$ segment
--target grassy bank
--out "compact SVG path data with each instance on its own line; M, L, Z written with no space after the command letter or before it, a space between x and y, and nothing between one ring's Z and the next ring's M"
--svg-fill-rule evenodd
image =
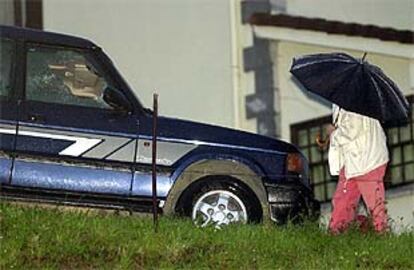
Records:
M161 218L159 232L154 234L152 226L152 219L133 216L65 211L53 209L28 208L0 202L0 269L31 269L35 268L78 269L92 268L109 269L178 268L253 269L388 269L414 269L414 234L410 234L378 236L372 233L362 234L355 231L339 236L330 236L312 224L301 227L288 227L280 228L266 224L262 225L236 226L217 231L212 228L202 229L196 228L187 220Z

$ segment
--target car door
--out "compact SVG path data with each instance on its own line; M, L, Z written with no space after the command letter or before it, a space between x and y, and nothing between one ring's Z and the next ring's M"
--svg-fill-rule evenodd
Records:
M16 117L17 109L16 102L14 98L14 72L16 60L16 44L12 39L0 38L0 184L8 184L10 181L10 174L12 166L12 157L15 145L16 127Z
M92 51L32 44L26 44L26 68L24 96L20 107L16 148L18 155L15 161L12 181L12 185L42 189L126 195L130 194L132 182L132 170L136 149L138 129L137 117L133 111L120 111L106 103L103 98L104 89L112 86L113 81L96 60Z

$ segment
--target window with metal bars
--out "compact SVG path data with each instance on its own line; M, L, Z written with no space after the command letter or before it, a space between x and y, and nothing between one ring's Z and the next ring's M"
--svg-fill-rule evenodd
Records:
M304 154L309 161L310 177L311 185L316 198L322 202L328 201L331 199L336 187L337 181L337 177L331 176L329 172L328 159L328 149L321 150L316 143L316 138L319 133L323 139L326 135L326 126L332 122L332 117L329 115L323 117L291 125L291 140ZM386 188L390 188L411 183L414 183L414 130L413 126L414 118L414 113L412 109L414 106L414 95L407 97L411 110L409 123L405 126L390 128L385 129L390 155L390 160L385 179L385 184Z

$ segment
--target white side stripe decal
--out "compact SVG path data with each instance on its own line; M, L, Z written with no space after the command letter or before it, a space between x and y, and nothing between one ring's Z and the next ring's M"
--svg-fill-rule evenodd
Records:
M62 140L73 141L74 143L69 146L61 151L58 155L78 156L95 146L103 140L101 139L79 137L63 135L55 134L51 134L38 132L28 131L19 131L19 135L36 137L41 138L55 139ZM0 128L0 133L5 134L15 134L17 130L13 129Z

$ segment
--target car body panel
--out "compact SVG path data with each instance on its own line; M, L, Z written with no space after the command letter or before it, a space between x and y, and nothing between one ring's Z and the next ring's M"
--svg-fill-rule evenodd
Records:
M119 172L117 167L102 170L94 168L94 160L101 161L105 160L123 162L131 164L134 160L135 148L138 130L135 117L131 116L124 117L114 116L107 112L61 106L56 109L54 104L45 104L27 107L23 104L17 139L16 152L23 158L29 158L32 162L15 162L12 180L12 185L26 186L66 190L77 190L81 192L87 192L91 191L104 193L129 194L132 182L132 169L130 164L127 173ZM72 166L49 165L49 158L55 158L59 156L63 160L67 157L76 157L74 164L82 165L84 163L90 164L89 169L76 169ZM41 119L32 121L24 119L25 115L35 115ZM67 174L63 181L54 180L58 179ZM38 164L33 163L34 159ZM113 186L109 183L113 181ZM85 120L89 117L89 121Z
M2 108L0 123L0 184L15 193L18 189L24 194L37 193L67 202L77 194L81 200L91 197L113 204L121 205L121 201L136 204L143 203L145 210L152 195L152 165L153 113L143 106L105 53L92 42L85 39L55 33L11 27L0 26L0 38L15 41L16 54L13 67L13 94L6 100L0 98ZM173 213L183 191L199 179L214 181L214 177L228 177L242 183L252 191L261 203L264 216L271 215L272 194L277 194L275 186L292 180L302 188L309 189L306 159L294 145L275 139L237 130L184 120L160 116L157 120L158 124L157 145L157 201L164 201L163 212L169 214ZM102 89L102 97L89 92L80 97L76 94L79 89L87 89L83 86L75 87L74 82L81 84L95 77L103 84L117 90L133 109L121 110L106 100ZM61 87L77 100L87 98L98 107L74 103L58 102L41 91L62 91ZM303 170L292 176L287 170L287 157L290 152L301 156L304 166ZM41 77L40 83L30 74L38 72L37 66L57 72ZM71 63L70 53L83 57L85 65L80 62ZM47 101L38 98L33 93L38 90ZM62 85L47 84L49 80L58 80ZM42 58L42 53L52 60L48 62ZM74 81L70 81L71 77L83 75ZM313 200L312 196L306 193L309 200ZM45 83L49 88L42 88ZM298 196L291 196L293 201ZM31 70L28 65L34 65Z
M7 184L9 183L11 178L10 175L11 170L12 166L12 159L8 156L4 154L0 154L0 184Z
M39 160L22 160L16 159L12 179L12 184L17 186L32 187L37 187L43 189L62 190L84 192L103 193L123 195L130 195L132 174L130 170L114 170L111 168L82 167L77 164L65 164L61 162L54 163L50 162L39 162Z

